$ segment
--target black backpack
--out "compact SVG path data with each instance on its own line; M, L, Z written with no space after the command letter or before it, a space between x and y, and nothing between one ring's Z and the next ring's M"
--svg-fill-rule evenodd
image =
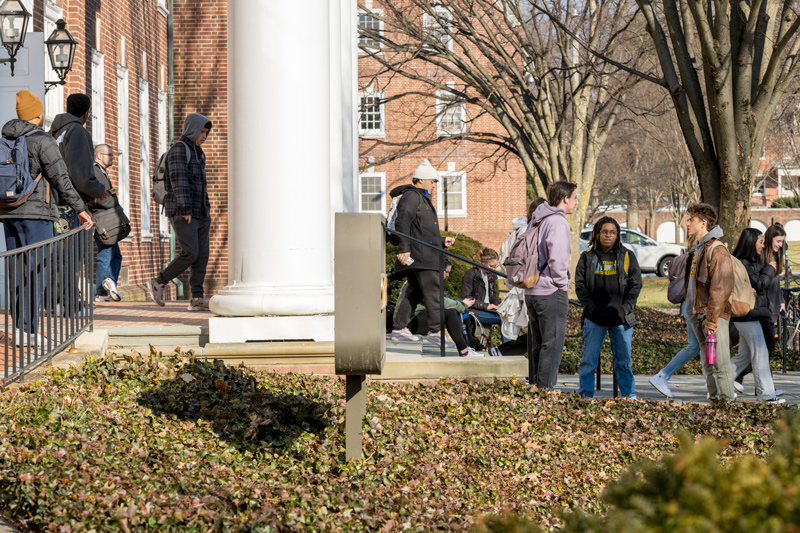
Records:
M164 205L165 198L169 191L169 187L167 177L167 156L171 148L160 156L159 160L152 177L152 197L155 202L160 205ZM181 143L185 148L187 162L191 160L192 155L190 147L184 142L179 140L175 144Z

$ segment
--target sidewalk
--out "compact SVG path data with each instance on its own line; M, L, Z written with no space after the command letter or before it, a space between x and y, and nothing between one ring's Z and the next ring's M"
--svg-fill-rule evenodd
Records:
M163 308L149 301L95 302L94 317L94 327L101 329L112 327L143 326L208 326L208 319L214 315L209 312L201 311L188 311L188 300L180 300L176 301L166 301Z

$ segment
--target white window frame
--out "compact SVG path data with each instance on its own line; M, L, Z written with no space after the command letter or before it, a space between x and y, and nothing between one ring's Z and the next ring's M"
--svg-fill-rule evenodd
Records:
M379 213L386 215L386 172L365 172L359 174L358 185L358 212ZM362 177L378 178L380 178L381 182L381 193L380 191L381 198L380 200L381 210L362 210L362 198L364 194L362 190Z
M149 83L140 77L139 82L139 132L140 148L139 152L140 156L140 182L141 202L140 207L141 229L141 234L143 239L152 239L151 222L150 183L150 128Z
M166 18L169 14L169 12L166 0L158 0L158 4L157 7L158 13L159 13Z
M159 88L158 93L158 158L167 151L167 138L168 134L167 127L167 93ZM169 229L169 219L165 214L162 206L157 206L159 217L159 236L169 238L170 234Z
M448 29L440 25L439 19L443 19L452 20L452 13L447 9L443 7L435 7L433 11L437 15L435 16L428 13L423 13L423 28L428 37L434 40L437 40L446 46L449 51L453 51L453 39L446 30L449 29L452 31L452 23ZM434 32L441 32L437 38Z
M105 144L105 88L104 65L104 55L93 48L91 51L92 101L91 133L94 145Z
M43 129L48 132L56 115L64 113L64 103L65 101L63 85L57 85L45 93L44 102L45 112ZM64 10L60 7L48 1L44 1L44 32L45 38L51 34L56 28L56 22L60 19L64 18ZM45 74L44 78L46 82L58 80L58 75L56 71L52 69L52 65L49 57L47 45L44 48L44 68ZM29 24L30 28L34 24Z
M460 115L461 123L461 128L457 130L446 129L442 127L442 122L445 112L452 112L454 105L453 103L454 93L446 91L436 91L436 133L438 137L464 134L466 131L466 103L462 102L455 104Z
M117 63L117 160L118 182L118 201L130 219L131 214L130 207L130 136L128 70L123 66Z
M358 10L359 24L357 24L358 28L361 28L360 17L365 16L371 17L376 14L379 17L383 17L384 13L383 9L375 9L365 10L362 9ZM363 46L367 46L376 51L382 49L382 44L379 42L373 45L370 45L365 42L362 42L369 38L367 37L362 38L361 34L359 32L358 41L358 46L359 54L364 54L365 52L359 47ZM378 31L382 37L383 36L384 30L384 21L379 19L377 21L379 26Z
M364 137L378 137L382 138L385 137L385 118L386 120L385 106L383 102L384 96L384 92L376 92L369 90L358 93L358 120L359 136ZM362 128L361 113L361 98L378 98L380 102L379 106L380 126L378 129L370 129Z
M461 206L457 208L448 205L448 217L467 217L467 173L464 171L445 171L443 172L438 172L440 179L436 186L437 194L437 212L440 218L444 218L444 180L448 178L460 178L462 188L461 192L462 196Z

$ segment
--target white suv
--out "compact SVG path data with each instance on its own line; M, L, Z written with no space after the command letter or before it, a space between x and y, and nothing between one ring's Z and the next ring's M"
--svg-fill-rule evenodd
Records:
M662 277L666 277L670 261L683 251L683 247L675 244L658 242L640 232L625 228L621 228L621 242L636 255L642 273L654 273ZM586 226L580 234L580 252L584 251L588 248L589 240L591 236L592 226Z

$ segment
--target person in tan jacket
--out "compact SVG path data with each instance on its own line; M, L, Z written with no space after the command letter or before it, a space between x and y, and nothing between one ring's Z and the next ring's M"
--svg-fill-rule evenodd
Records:
M731 315L729 299L734 283L733 268L728 250L723 246L716 246L711 254L707 253L714 240L722 239L723 234L722 229L716 225L717 213L713 207L704 203L695 203L688 206L686 227L688 235L694 238L697 244L693 247L687 260L690 266L686 287L685 299L688 317L700 343L702 360L706 374L707 386L710 398L731 401L735 399L733 384L733 374L730 362L729 322ZM715 335L717 342L715 365L706 365L705 350L705 338L710 335Z

